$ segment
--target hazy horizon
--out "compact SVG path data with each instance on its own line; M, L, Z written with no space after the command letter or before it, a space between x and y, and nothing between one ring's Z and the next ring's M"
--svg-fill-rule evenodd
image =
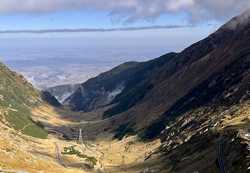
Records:
M207 27L202 28L202 32L198 34L193 34L201 30L201 27L170 29L155 30L137 31L120 31L105 33L88 33L54 34L20 34L0 35L1 40L0 45L0 59L14 70L21 73L33 83L36 87L43 88L64 84L76 83L83 82L90 78L110 69L115 66L128 61L144 61L155 58L172 51L178 52L193 43L205 37L209 34L214 31L216 26L211 25Z

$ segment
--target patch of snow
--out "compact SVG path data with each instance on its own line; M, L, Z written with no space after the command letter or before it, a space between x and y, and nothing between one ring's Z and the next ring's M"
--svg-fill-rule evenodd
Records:
M57 100L61 103L62 103L74 93L74 91L70 92L67 92L60 96L55 96Z
M118 95L124 90L125 86L122 84L120 84L119 86L118 84L118 88L117 86L113 91L109 92L107 98L108 102L110 102Z

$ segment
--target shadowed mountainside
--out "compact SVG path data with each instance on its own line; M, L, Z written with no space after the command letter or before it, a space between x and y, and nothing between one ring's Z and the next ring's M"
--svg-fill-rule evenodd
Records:
M95 113L96 109L102 110L102 120L100 116L87 122L84 116L78 116L80 123L71 127L64 135L74 137L73 131L82 128L89 138L96 138L108 133L122 141L127 135L138 135L143 142L161 139L161 146L145 157L143 164L132 166L145 168L148 172L171 173L202 172L206 173L225 172L247 173L250 162L249 157L250 93L250 16L248 12L234 18L208 37L192 45L179 53L170 53L153 60L139 63L135 62L125 63L82 84L78 90L66 100L65 104L75 111L79 111ZM156 159L160 164L152 165ZM146 167L147 163L151 166Z
M186 98L191 99L194 91L198 97L197 103L201 104L205 102L209 103L216 94L226 92L237 82L241 85L241 80L246 74L248 70L249 40L249 21L233 29L230 26L235 23L236 17L208 37L196 43L179 53L171 53L147 62L137 63L125 63L82 84L80 88L64 102L74 110L89 112L101 107L109 106L103 113L103 118L110 118L114 124L118 126L127 124L136 131L144 130L156 123L156 121L161 121L162 117L167 116L175 109L182 109L181 107L187 106L185 102ZM215 80L220 80L219 87L206 89L206 86L218 82ZM241 88L239 92L243 95L247 92L246 88ZM190 109L200 106L193 102L190 105ZM160 132L164 126L163 124L158 131ZM225 78L226 82L220 81ZM208 92L210 94L201 94ZM239 101L240 97L235 99ZM232 66L237 63L236 67Z
M49 88L44 91L46 91L50 93L51 93L51 95L55 96L57 100L61 103L62 103L71 95L78 89L80 85L78 84L74 84L72 85L63 85L52 87Z

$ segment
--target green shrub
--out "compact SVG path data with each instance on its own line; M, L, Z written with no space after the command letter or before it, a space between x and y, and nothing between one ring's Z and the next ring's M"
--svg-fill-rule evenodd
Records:
M77 146L73 145L75 146L64 147L64 151L62 152L61 153L65 155L75 155L79 157L79 158L86 159L84 160L90 163L94 166L97 164L97 159L94 157L88 156L84 154L83 154L79 151L74 148Z

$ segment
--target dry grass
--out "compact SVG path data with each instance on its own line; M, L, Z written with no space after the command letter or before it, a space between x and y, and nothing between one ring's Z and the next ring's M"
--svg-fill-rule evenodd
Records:
M51 124L53 124L55 126L65 125L74 124L74 123L70 121L65 118L61 118L63 117L58 113L56 109L46 104L44 104L37 107L32 110L33 117L32 118L37 121L45 122Z
M226 114L222 120L222 121L221 125L222 129L228 127L243 128L249 125L250 119L250 103L248 102L245 103L240 105L239 105L237 110L232 113L228 114Z
M56 154L55 153L55 148L54 143L56 139L45 139L43 140L25 136L20 133L18 134L13 130L1 124L0 125L1 130L0 133L0 167L3 169L20 170L27 171L31 173L36 173L42 171L48 173L55 173L60 172L71 173L84 172L77 169L67 169L60 165L55 158Z
M84 171L80 168L84 164L83 160L74 156L67 156L61 155L68 168L66 168L58 162L56 151L56 144L59 146L60 152L66 147L76 145L78 149L82 149L81 146L74 141L69 141L61 140L51 135L49 135L48 139L39 139L26 136L21 133L14 130L1 123L0 124L0 169L13 170L19 170L26 171L30 173L44 172L49 173L83 173ZM140 142L136 137L129 137L120 141L108 139L106 140L100 139L95 141L89 142L91 146L89 149L84 150L84 154L94 157L98 160L97 169L104 170L105 173L121 173L125 172L130 173L135 173L144 169L144 159L152 152L160 146L160 142L159 140L149 143ZM32 110L34 120L43 122L57 126L77 124L67 119L61 117L61 115L53 108L47 105L42 105ZM87 170L90 172L95 172L95 170Z

